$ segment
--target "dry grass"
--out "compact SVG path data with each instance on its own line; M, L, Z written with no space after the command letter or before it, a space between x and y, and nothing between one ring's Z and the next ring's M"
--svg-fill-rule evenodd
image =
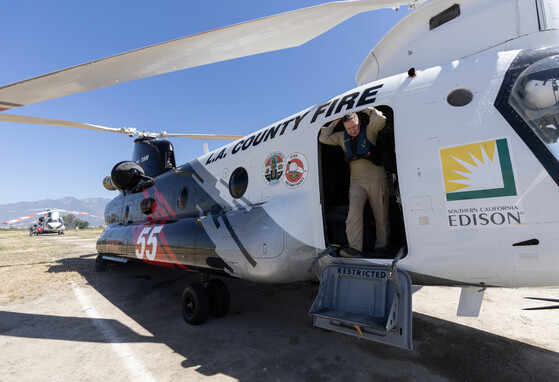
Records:
M68 287L73 283L82 284L86 282L84 276L94 274L93 264L96 256L95 244L103 229L89 229L78 231L67 232L62 236L54 235L36 236L30 237L27 231L0 231L0 305L12 302L36 298L50 291Z

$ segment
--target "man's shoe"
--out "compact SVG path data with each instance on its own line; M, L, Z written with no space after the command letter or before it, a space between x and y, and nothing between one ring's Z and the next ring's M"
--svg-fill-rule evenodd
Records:
M340 251L340 255L341 257L350 258L363 258L363 256L361 252L356 250L352 248L345 248Z

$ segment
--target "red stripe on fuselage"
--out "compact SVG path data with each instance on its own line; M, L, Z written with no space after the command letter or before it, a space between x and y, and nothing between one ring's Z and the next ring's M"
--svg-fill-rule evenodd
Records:
M153 188L154 198L156 202L156 208L148 218L149 221L155 221L174 220L177 218L175 213L173 209L161 192L160 193L155 185L149 189L143 189L143 195L145 199L151 197L150 192Z
M155 186L154 185L154 189L155 195L157 200L161 202L165 208L167 212L169 217L174 220L175 218L176 220L176 215L174 211L168 202L163 195L159 192Z
M165 198L162 193L159 192L154 185L152 188L143 190L143 195L145 199L151 197L149 190L153 189L155 198L156 206L155 210L148 216L148 220L151 224L156 223L164 226L167 220L176 220L176 215L172 208ZM170 262L171 263L166 263L156 259L156 260L151 261L147 259L142 259L147 263L155 264L156 263L160 263L167 264L167 266L175 266L187 270L189 269L180 262L170 247L165 236L164 229L158 234L159 247Z

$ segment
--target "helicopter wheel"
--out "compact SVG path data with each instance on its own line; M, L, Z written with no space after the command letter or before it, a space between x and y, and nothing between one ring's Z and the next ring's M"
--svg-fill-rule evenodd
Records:
M182 310L183 316L186 322L192 325L198 325L204 323L208 317L210 308L210 300L208 292L201 283L196 282L189 285L184 289L182 297Z
M100 272L104 271L107 263L107 261L102 258L104 257L100 254L99 254L96 259L95 262L95 271Z
M228 289L226 284L222 280L218 279L214 279L209 281L206 286L207 291L209 296L209 315L212 317L218 318L222 317L226 315L229 309L230 301L230 297Z

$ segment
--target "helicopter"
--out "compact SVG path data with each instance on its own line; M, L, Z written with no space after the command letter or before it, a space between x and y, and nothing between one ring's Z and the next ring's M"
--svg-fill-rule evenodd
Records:
M38 220L29 226L29 236L36 236L46 234L53 234L64 235L66 228L63 220L60 215L60 212L89 216L99 218L104 218L87 212L75 211L52 208L48 208L40 210L43 211L14 219L1 223L5 225L10 225L30 218L39 216Z
M226 284L218 276L235 277L260 283L285 283L320 280L318 295L310 310L315 326L412 350L412 285L462 286L458 315L478 316L486 287L558 286L559 280L559 255L556 250L559 171L557 138L559 129L559 36L554 0L461 0L391 1L359 0L328 3L193 35L0 87L0 107L4 110L145 77L302 44L358 13L407 5L414 9L381 39L364 60L355 77L358 86L242 137L226 136L234 141L182 165L176 165L170 134L140 132L130 128L117 129L81 123L0 113L0 120L112 131L136 137L132 160L117 163L103 184L120 192L105 208L106 228L97 241L97 270L102 270L108 261L136 261L198 272L202 280L184 288L181 310L187 323L198 324L227 314L230 298ZM344 221L347 213L349 178L341 150L318 143L319 131L349 112L363 113L372 106L385 116L383 158L390 181L390 250L381 258L373 254L375 238L370 216L365 212L364 258L339 258L340 248L347 244ZM448 36L467 36L460 43ZM193 138L208 139L212 137L193 133Z

